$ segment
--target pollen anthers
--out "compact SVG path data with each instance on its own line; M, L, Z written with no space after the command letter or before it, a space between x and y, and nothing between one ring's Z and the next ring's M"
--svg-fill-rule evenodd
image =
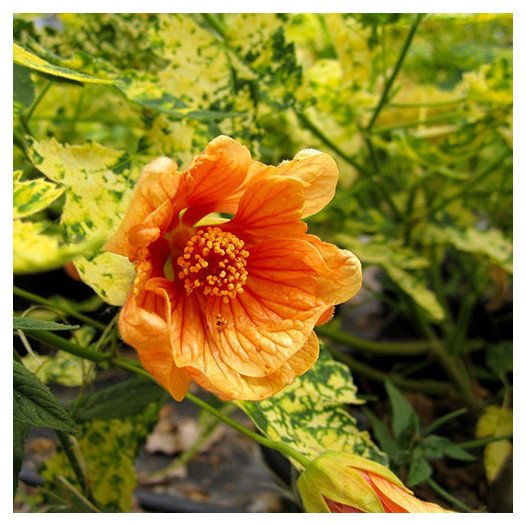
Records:
M202 288L202 294L222 296L226 302L230 298L235 298L238 293L242 293L247 280L248 274L246 267L249 252L243 249L245 243L232 233L223 231L218 227L207 227L206 230L200 229L188 241L183 251L183 255L178 257L177 262L181 270L178 275L180 279L185 279L184 286L188 294L192 293L195 289Z

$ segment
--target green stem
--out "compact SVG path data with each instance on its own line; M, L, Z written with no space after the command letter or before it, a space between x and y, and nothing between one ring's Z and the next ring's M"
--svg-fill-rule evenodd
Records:
M227 29L212 13L201 13L201 15L214 30L223 38L225 36Z
M391 192L383 182L377 178L382 175L381 164L378 159L376 150L368 134L365 135L365 140L374 169L373 180L373 189L381 195L391 210L395 217L395 221L402 223L404 218L393 200L391 196Z
M58 430L54 430L57 436L65 454L73 470L73 471L83 493L90 502L97 507L100 507L92 494L84 474L84 472L76 455L70 441L70 437L65 433Z
M510 151L506 151L486 168L482 173L470 180L465 182L460 190L430 208L427 214L430 216L442 209L452 202L462 198L473 188L480 184L485 178L494 173L494 171L502 166L504 162L510 155Z
M449 386L445 383L428 380L426 381L419 381L407 379L394 374L384 373L353 359L351 356L331 348L328 349L334 358L341 362L347 364L353 373L358 373L372 380L383 384L385 381L389 381L401 389L410 391L423 392L431 395L442 396L447 396L450 390Z
M42 89L39 94L33 102L29 109L25 112L23 116L23 120L27 123L30 121L33 114L39 104L50 88L54 81L50 80Z
M466 101L468 97L464 96L456 99L452 99L448 101L425 102L411 103L390 103L389 105L393 108L408 108L431 107L437 107L453 105L461 103Z
M38 304L52 307L85 322L94 327L101 330L105 330L106 325L99 322L83 314L68 306L62 305L58 306L54 303L47 299L15 286L13 286L13 293L18 296Z
M186 398L224 422L231 427L262 445L275 450L293 459L304 467L308 466L310 462L308 458L284 443L275 441L261 435L249 429L222 413L218 410L205 402L201 399L187 392Z
M432 479L428 478L426 481L433 490L438 494L455 506L460 510L470 513L471 509L465 504L461 501L453 496Z
M121 358L113 357L105 353L100 352L87 347L82 346L58 336L52 332L41 330L28 330L24 332L29 338L62 350L76 356L96 363L113 365L122 369L151 378L151 377L142 367L139 363L132 360L128 360Z
M330 139L302 112L296 111L296 115L302 124L321 141L349 164L362 173L371 175L372 171L363 166L348 155Z
M422 436L427 436L433 431L441 426L445 423L462 415L467 412L467 408L463 408L456 411L450 413L439 418L422 430Z
M407 129L421 126L425 126L439 122L455 120L461 118L465 117L465 115L461 113L453 113L449 114L445 114L434 117L430 117L429 119L402 123L396 125L376 128L371 133L377 134L381 134L396 130L403 129Z
M93 362L98 363L109 361L112 358L108 355L77 344L48 331L42 330L25 330L24 333L30 338L40 342L65 351L81 358L87 359Z
M430 249L430 268L431 280L433 285L433 289L446 317L447 323L440 325L444 329L443 333L450 333L453 325L453 320L444 291L445 288L443 282L440 272L441 268L438 253L438 247L434 243Z
M411 298L407 298L409 309L412 314L411 318L415 321L425 337L427 337L434 345L433 350L443 369L455 385L463 400L471 411L478 412L481 406L480 401L475 392L469 378L466 374L464 364L458 357L451 355L441 342L437 338L432 328L422 314L419 308Z
M316 328L316 332L335 341L349 345L351 347L366 351L373 354L384 355L414 356L424 354L433 349L432 343L428 341L392 342L380 342L365 340L339 330L330 326L321 325Z
M376 120L388 98L392 86L401 68L411 44L417 29L424 15L418 12L415 17L411 26L410 30L398 59L398 60L392 73L385 86L379 102L373 115L366 129L369 132L372 128Z
M513 438L513 432L508 434L495 437L486 437L479 439L471 441L464 442L456 444L459 447L466 449L473 449L486 446L487 444L504 440L509 440Z

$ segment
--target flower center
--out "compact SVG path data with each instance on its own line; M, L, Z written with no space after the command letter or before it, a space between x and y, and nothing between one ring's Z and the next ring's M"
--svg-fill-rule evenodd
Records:
M246 259L249 255L248 251L243 250L244 242L231 233L222 231L219 227L207 227L206 231L200 230L190 238L183 251L183 255L177 258L177 263L181 269L178 275L180 279L184 279L184 286L188 295L196 289L202 287L202 292L206 295L223 296L226 303L229 298L235 298L238 293L242 293L248 276Z

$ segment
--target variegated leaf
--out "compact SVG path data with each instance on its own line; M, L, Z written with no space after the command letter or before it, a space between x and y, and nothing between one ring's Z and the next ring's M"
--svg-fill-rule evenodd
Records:
M321 345L320 356L315 365L306 373L297 379L290 385L269 399L258 402L248 401L241 401L237 403L265 436L287 444L310 459L314 459L326 450L350 452L382 463L386 463L386 457L372 441L368 433L359 430L356 421L346 409L343 404L358 404L363 403L356 396L356 388L346 366L331 359L330 355Z
M13 270L16 274L40 272L52 270L61 267L73 258L81 254L92 251L100 246L101 242L97 239L86 240L79 243L65 245L61 236L55 233L45 233L54 226L49 222L17 219L13 221Z
M78 453L81 461L86 470L86 478L89 482L90 489L96 500L109 512L129 512L132 505L132 496L137 484L137 476L134 464L134 459L138 452L139 447L146 437L157 418L158 406L152 403L146 410L136 416L121 420L93 421L82 424L82 430L78 443ZM77 487L78 483L67 457L63 452L59 452L46 461L41 472L47 489L53 489L56 477L63 476Z
M39 178L25 181L20 181L21 171L13 173L13 218L17 219L29 216L45 209L59 197L63 194L65 187L57 185L43 178Z
M60 222L60 226L65 242L69 244L87 241L100 245L116 230L126 210L138 172L132 164L129 156L123 152L106 148L95 143L91 143L81 146L62 145L52 139L48 141L37 142L33 140L29 140L29 154L35 166L51 180L62 183L66 188L66 200ZM119 305L123 303L134 276L133 266L124 258L107 253L86 252L74 261L81 278L110 304Z
M115 80L97 78L93 76L78 72L68 68L53 64L46 60L27 50L13 42L13 57L14 63L36 71L56 77L83 83L110 84L114 84Z

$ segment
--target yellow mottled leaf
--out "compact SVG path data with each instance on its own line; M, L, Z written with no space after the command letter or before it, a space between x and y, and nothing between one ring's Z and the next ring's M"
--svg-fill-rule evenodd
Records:
M321 344L319 361L307 373L295 379L293 383L269 399L258 402L246 401L237 402L252 420L262 433L272 439L289 444L308 458L313 459L327 450L351 452L379 462L385 462L385 456L374 444L367 433L359 430L355 420L343 405L364 403L356 395L357 389L353 382L348 369L340 363L333 360ZM290 460L300 469L295 459Z
M13 42L13 59L14 63L45 74L83 83L112 84L116 81L109 79L103 79L82 73L57 65L53 64L31 52L18 45Z
M29 140L28 152L35 166L51 180L62 183L66 188L66 199L60 222L60 226L64 240L68 243L75 243L85 240L101 240L100 244L110 237L120 223L128 205L139 170L132 165L130 157L124 152L107 148L95 143L90 143L80 146L63 145L53 139L40 142ZM74 263L82 279L89 285L108 303L119 305L123 303L133 278L133 268L127 260L105 253L85 254L74 259Z
M110 304L119 306L124 304L128 293L131 289L135 275L134 267L126 258L107 252L102 252L92 259L82 258L75 259L74 263L82 280L93 287L103 300Z
M39 178L26 181L20 181L20 176L21 172L16 172L13 176L13 218L16 219L26 217L45 209L59 197L63 194L65 188L57 185L42 178Z
M45 231L51 226L44 222L28 221L17 219L13 221L13 273L25 273L42 272L59 268L76 256L93 250L102 244L102 240L96 238L76 244L64 245L62 241L62 237L56 234L46 234Z

